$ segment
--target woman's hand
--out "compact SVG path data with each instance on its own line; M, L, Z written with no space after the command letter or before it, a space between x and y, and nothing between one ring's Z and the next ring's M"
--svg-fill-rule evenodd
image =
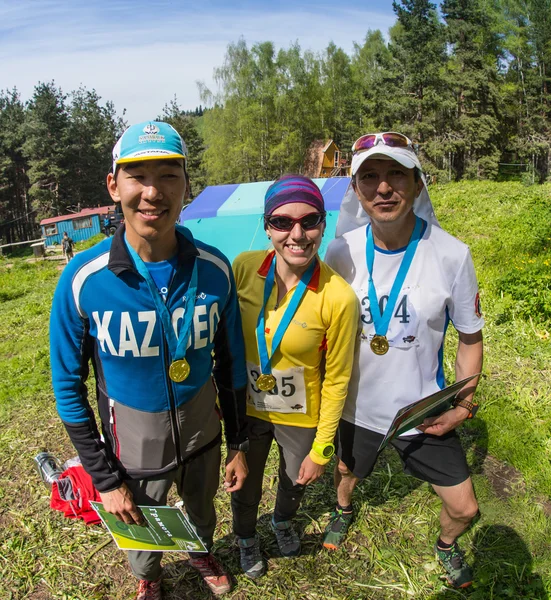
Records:
M297 484L302 485L306 485L310 484L314 482L324 473L325 469L325 465L320 465L312 461L308 454L303 461L300 468L298 478L296 481Z
M245 453L241 451L229 450L227 455L224 482L224 490L230 493L241 489L248 474L248 468L246 460Z

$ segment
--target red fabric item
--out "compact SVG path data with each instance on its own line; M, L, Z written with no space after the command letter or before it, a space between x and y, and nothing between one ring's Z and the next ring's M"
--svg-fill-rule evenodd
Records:
M63 512L67 518L82 518L87 525L100 523L101 520L88 501L93 501L102 502L99 493L95 488L89 475L82 466L72 466L65 470L61 475L59 479L69 478L71 482L73 490L74 500L63 500L60 496L56 481L52 484L51 508Z

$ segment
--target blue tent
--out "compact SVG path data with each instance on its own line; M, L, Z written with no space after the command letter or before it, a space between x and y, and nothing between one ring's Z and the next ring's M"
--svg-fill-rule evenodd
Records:
M204 189L191 204L181 212L180 222L191 230L194 236L200 240L216 247L226 255L231 262L242 251L264 249L268 247L268 242L264 231L262 218L265 193L272 181L264 182L210 186ZM334 238L337 219L340 205L350 181L348 177L313 179L323 194L327 215L327 227L320 250L320 257L324 256L327 244Z

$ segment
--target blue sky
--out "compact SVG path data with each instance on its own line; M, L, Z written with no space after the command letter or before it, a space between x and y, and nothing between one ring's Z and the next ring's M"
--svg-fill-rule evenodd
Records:
M222 64L227 45L243 36L249 45L259 41L271 40L280 48L298 40L302 48L321 52L331 40L348 52L352 52L353 42L362 42L368 29L379 29L386 35L395 20L391 0L371 1L350 0L342 2L286 0L269 2L203 0L196 2L157 0L106 0L83 2L79 0L0 0L0 89L18 87L24 100L29 98L37 81L55 80L65 93L83 85L98 92L104 100L112 100L119 114L126 108L125 118L131 123L155 117L166 103L176 95L182 108L194 108L200 101L196 82L200 80L213 87L212 70Z

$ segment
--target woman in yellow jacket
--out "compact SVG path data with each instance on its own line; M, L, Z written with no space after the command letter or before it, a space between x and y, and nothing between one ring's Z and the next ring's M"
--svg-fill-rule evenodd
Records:
M298 175L287 175L274 182L267 192L265 199L264 227L273 245L273 251L250 251L237 256L233 266L243 323L249 384L247 411L249 426L248 476L242 489L232 494L233 525L240 549L240 562L245 574L253 578L261 576L265 571L256 534L257 512L262 493L263 474L272 441L276 441L279 452L279 481L272 526L282 556L297 556L300 551L300 540L291 522L298 509L306 486L319 478L334 452L333 441L345 400L351 371L358 325L358 301L351 287L317 256L325 226L324 197L310 178Z

